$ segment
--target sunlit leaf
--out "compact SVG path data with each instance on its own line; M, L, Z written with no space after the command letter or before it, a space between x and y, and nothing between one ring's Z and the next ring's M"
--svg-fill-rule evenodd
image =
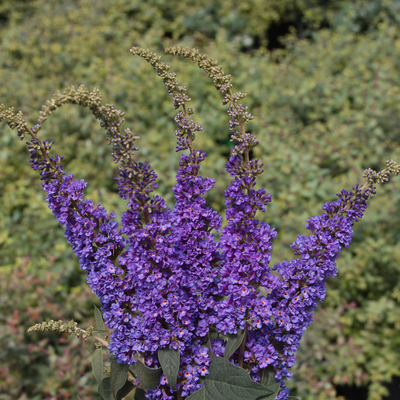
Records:
M272 391L251 379L247 371L230 363L226 358L211 356L211 361L209 369L209 375L202 379L203 387L188 397L187 400L261 400L274 393Z

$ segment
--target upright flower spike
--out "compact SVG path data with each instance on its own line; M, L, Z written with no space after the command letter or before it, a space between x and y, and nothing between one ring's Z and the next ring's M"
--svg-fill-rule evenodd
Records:
M223 106L231 102L227 111L231 118L229 122L230 129L233 130L238 125L241 130L235 130L230 140L238 142L232 150L232 156L240 154L244 154L245 162L244 166L248 174L255 173L252 170L252 165L249 161L249 151L259 143L255 140L257 136L245 132L244 127L244 123L249 121L255 118L248 112L248 108L237 102L246 97L247 93L238 92L234 93L232 90L232 84L230 83L231 75L225 75L222 67L216 60L212 60L208 55L202 54L196 49L185 48L174 46L165 48L165 53L173 55L181 55L186 58L190 59L206 72L209 77L212 78L216 88L222 92L223 96ZM256 174L260 174L263 170L257 170Z
M268 265L272 248L272 239L276 237L276 231L268 225L254 219L257 211L265 211L265 207L271 200L271 196L266 194L265 189L253 190L256 183L256 176L261 174L263 165L256 159L249 160L249 151L258 144L255 135L246 132L244 124L254 118L239 101L246 97L246 93L238 92L234 94L230 81L231 75L224 75L223 67L206 55L200 54L198 50L178 47L165 48L166 54L182 55L197 63L213 80L217 89L223 93L223 105L231 103L226 111L231 118L229 122L229 130L238 128L230 138L238 143L232 150L232 156L225 166L228 172L234 179L225 193L226 215L229 225L223 229L219 245L219 250L224 256L221 265L221 277L219 288L221 294L228 297L219 304L219 321L217 325L218 330L225 333L235 333L238 328L247 329L251 320L252 309L258 296L257 289L261 284L273 279ZM242 358L239 364L243 364Z
M190 149L190 156L182 155L177 176L177 183L173 189L176 200L175 208L164 212L149 214L150 220L131 237L131 243L120 257L120 262L128 271L129 281L133 283L133 294L128 308L140 318L129 318L128 325L122 316L114 316L115 325L110 350L116 354L119 361L130 362L134 352L144 353L145 359L151 360L150 366L158 366L157 349L166 347L178 348L181 354L180 375L183 379L178 389L184 395L188 395L201 387L198 382L199 376L206 375L209 359L203 346L206 342L209 326L215 323L214 309L215 305L214 297L217 293L216 277L218 270L213 266L220 259L211 229L220 229L221 218L211 209L205 205L204 194L214 185L214 180L198 176L200 164L205 158L206 154L193 148L194 133L203 129L189 118L194 110L186 108L186 103L191 99L185 94L186 88L178 85L175 74L168 72L170 67L164 63L154 53L138 48L132 48L131 52L145 58L157 71L158 75L162 77L168 92L172 96L175 108L183 107L183 111L179 111L175 119L178 125L176 132L178 142L177 151ZM161 377L159 386L148 393L149 398L156 398L161 388L170 393L174 392ZM205 351L204 356L196 356L201 349Z
M374 192L374 188L370 184L362 189L357 186L353 188L355 192L342 191L339 195L339 200L333 203L326 203L323 207L325 213L307 220L306 228L313 233L309 236L300 235L291 247L302 258L281 262L273 268L279 272L281 279L268 295L263 299L255 310L260 320L259 330L249 332L248 347L254 355L257 361L252 370L253 374L268 365L274 365L277 379L289 378L293 375L287 370L295 363L295 354L305 331L311 322L313 313L319 301L323 301L325 297L325 279L330 276L335 276L337 272L335 262L339 255L341 248L349 245L353 233L352 228L353 223L361 218L366 209L366 201ZM285 398L288 392L285 388L281 393L279 398ZM268 338L268 348L264 338Z

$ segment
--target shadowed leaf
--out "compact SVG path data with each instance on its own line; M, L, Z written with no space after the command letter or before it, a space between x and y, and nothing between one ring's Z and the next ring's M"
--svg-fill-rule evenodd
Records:
M104 323L101 311L94 305L94 310L95 322L96 330L101 331L103 330L106 331L106 327Z
M98 392L102 397L105 400L114 400L114 398L111 389L110 379L111 378L107 377L105 378L104 378L98 388Z
M93 354L92 359L92 365L93 373L95 378L99 385L102 381L103 375L103 355L102 348L98 348Z
M111 366L110 383L112 392L115 398L117 397L117 394L120 389L124 386L126 381L127 381L127 376L129 368L129 364L125 364L119 363L113 358L111 361Z
M268 367L263 369L263 373L261 379L261 384L264 386L268 387L276 383L275 372L272 366L268 366Z
M243 330L238 329L238 332L235 334L228 334L227 336L228 340L225 349L224 358L229 359L232 355L239 347L243 340L244 334L245 331Z
M125 385L118 391L116 398L116 400L121 400L129 394L132 390L135 387L133 383L129 381L126 381Z
M162 368L163 372L168 380L168 384L175 390L176 385L177 381L177 376L179 371L180 359L180 355L179 350L173 349L158 349L158 358Z
M145 392L146 394L145 390L141 389L142 388L137 388L135 392L134 400L147 400L146 396L145 398Z
M158 386L161 376L163 372L162 368L152 369L146 366L140 361L138 360L137 355L135 355L136 365L136 374L141 386L146 390L151 390Z
M278 394L280 390L280 385L279 383L275 383L271 385L266 388L272 391L272 394L269 395L265 397L262 397L263 400L274 400Z

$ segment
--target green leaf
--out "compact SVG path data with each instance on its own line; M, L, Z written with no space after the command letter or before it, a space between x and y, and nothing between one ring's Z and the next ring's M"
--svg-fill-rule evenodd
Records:
M117 396L118 391L124 386L126 381L127 381L127 376L129 368L129 365L127 364L118 363L115 359L116 358L112 358L111 363L111 369L110 380L111 388L114 398L118 397Z
M273 392L272 394L267 397L264 398L264 400L274 400L278 394L280 390L280 384L276 382L275 373L274 369L271 365L266 368L263 369L263 373L261 379L261 384L266 387Z
M163 374L162 368L152 369L146 366L140 361L139 362L138 358L136 354L134 357L136 361L136 374L141 386L146 390L150 390L155 388L158 386L162 372Z
M179 350L175 349L158 349L158 358L162 368L162 370L166 377L170 386L175 390L176 385L177 381L177 376L179 371L180 359L180 355Z
M94 329L93 332L94 333L102 335L104 335L108 333L108 329Z
M102 397L105 400L114 400L114 399L111 388L110 379L111 378L107 377L105 378L104 378L98 388L98 392Z
M95 322L96 330L103 331L101 330L106 330L106 326L105 326L101 311L94 305L94 310Z
M103 375L103 355L102 348L98 348L93 354L92 359L92 365L93 373L95 378L99 385L102 381Z
M202 379L203 387L187 398L187 400L254 400L263 399L274 393L271 390L252 380L247 371L230 363L226 358L211 356L211 361L209 369L209 375Z
M141 388L136 388L134 399L135 400L147 400L147 398L145 396L146 391Z
M273 392L272 394L267 396L268 397L262 397L263 400L275 400L275 399L278 394L280 390L280 384L278 383L276 383L271 385L266 388L270 390Z
M130 372L134 375L136 375L136 364L131 364L133 365L129 365L129 372Z
M276 383L275 372L273 367L271 366L269 366L265 368L264 367L261 379L261 384L264 386L268 387Z
M209 398L207 396L206 398L206 393L204 385L203 387L198 390L192 394L188 397L187 396L186 400L204 400Z
M227 335L228 339L225 349L224 358L229 359L232 355L239 347L243 340L245 331L243 330L238 329L238 332L235 334L229 334Z
M287 400L301 400L299 399L298 398L293 396L289 396Z
M126 381L125 385L118 391L116 398L116 400L121 400L129 394L132 390L135 387L133 383L129 381Z

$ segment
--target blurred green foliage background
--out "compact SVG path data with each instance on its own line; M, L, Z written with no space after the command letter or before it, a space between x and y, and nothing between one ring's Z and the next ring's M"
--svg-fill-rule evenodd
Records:
M177 45L195 47L217 59L232 76L233 89L248 92L245 102L256 117L249 125L261 143L253 152L265 165L265 172L258 181L274 199L264 215L258 216L279 230L271 263L294 257L289 247L298 234L306 234L305 219L320 212L323 203L334 200L336 192L360 182L365 168L383 169L388 158L400 161L400 0L243 0L205 0L180 2L175 0L1 0L0 5L0 102L22 111L31 126L36 122L41 105L58 89L80 84L101 89L105 103L113 103L126 112L126 125L140 136L138 160L148 160L159 175L159 193L173 206L172 188L178 162L174 137L174 109L161 81L145 61L131 56L129 48L136 45L162 53L164 46ZM96 297L91 294L75 257L47 205L38 174L29 168L27 148L4 123L0 128L0 400L73 398L79 393L83 399L97 399L87 351L81 342L53 334L27 335L26 329L40 320L74 318L83 328L89 324ZM399 372L400 348L400 182L396 179L379 189L363 220L356 225L352 245L341 253L338 278L328 280L328 293L302 343L289 387L302 400L339 399L342 385L368 387L368 400L380 400L389 394L386 386ZM54 151L64 156L64 170L90 183L86 195L120 216L126 204L117 195L116 171L102 130L88 110L69 105L57 111L42 125L41 138L55 141ZM223 193L230 180L223 168L230 150L228 118L221 103L221 97L205 74L189 61L164 57L177 73L180 84L186 85L196 112L193 118L205 128L194 144L208 153L202 174L217 179L217 184L206 199L213 208L224 212Z

